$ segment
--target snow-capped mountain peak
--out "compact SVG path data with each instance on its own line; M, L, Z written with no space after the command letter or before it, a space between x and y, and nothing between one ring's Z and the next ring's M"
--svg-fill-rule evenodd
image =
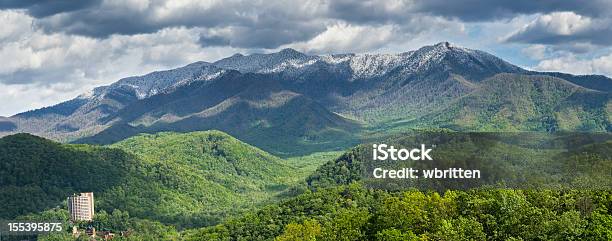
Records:
M442 42L429 46L425 46L417 50L408 53L409 57L400 65L404 66L404 71L413 72L425 71L434 68L442 68L459 70L461 69L476 73L481 72L522 72L524 70L484 51L474 50L456 46L448 42Z
M521 69L483 51L473 50L456 46L448 42L441 42L434 45L426 46L414 51L396 54L359 54L309 55L290 48L283 49L278 52L266 54L260 53L245 55L238 53L212 63L200 61L176 69L154 72L141 76L130 77L122 79L108 86L96 88L93 92L81 94L78 98L89 98L102 97L108 92L119 88L133 90L138 99L143 99L190 83L194 81L206 81L213 80L229 70L234 70L244 73L261 73L266 74L277 73L298 78L305 73L314 72L325 66L336 71L352 73L352 79L369 78L382 75L396 68L400 67L404 73L422 71L434 67L450 63L459 66L465 66L471 69L495 69L501 72L515 72Z
M273 72L274 69L279 69L279 65L288 65L286 62L291 62L289 65L299 65L310 60L318 58L315 56L310 56L293 49L287 48L275 53L266 54L258 53L247 55L234 55L230 57L222 59L212 64L220 68L236 70L240 72L247 73L251 72L255 73L259 72L264 73L268 73ZM281 67L280 69L285 69Z
M143 75L124 78L108 86L104 86L96 88L90 93L83 94L79 97L86 98L101 98L111 91L120 89L133 91L138 99L143 99L164 92L169 89L188 84L194 81L206 81L211 80L221 75L225 70L219 68L207 62L202 61L198 61L180 68L162 71L158 71Z

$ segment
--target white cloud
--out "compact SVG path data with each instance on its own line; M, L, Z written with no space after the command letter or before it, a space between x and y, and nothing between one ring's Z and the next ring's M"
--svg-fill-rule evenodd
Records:
M393 37L395 29L393 25L385 25L377 27L365 26L357 26L341 23L343 24L336 24L328 27L327 30L312 39L308 41L289 45L292 47L305 52L314 53L327 53L334 52L338 53L345 52L361 52L377 48L385 44Z
M532 28L541 28L547 32L553 34L564 35L568 35L575 34L579 32L587 29L591 26L592 22L590 18L581 16L572 12L558 12L544 15L543 15L538 18L533 22L526 26L524 30Z
M527 56L533 59L540 60L545 58L546 56L547 48L545 45L537 44L533 44L535 45L526 46L528 47L522 49L521 52Z
M503 40L508 41L543 43L547 43L561 36L569 36L589 29L592 22L590 18L581 16L572 12L556 12L551 14L539 15L532 21L505 37Z
M6 18L15 23L15 29L0 29L0 57L3 61L0 67L0 103L11 103L0 108L0 116L10 115L30 109L43 107L73 98L79 94L97 86L109 84L123 77L145 74L152 71L173 68L201 60L210 61L230 55L238 50L226 47L204 48L198 43L198 34L201 30L197 28L167 28L151 34L125 35L113 35L105 39L101 39L58 33L48 33L32 28L24 28L24 23L31 20L30 16L14 11L0 11L0 18Z
M13 40L24 37L24 35L30 30L33 18L27 15L23 11L9 10L0 11L0 22L2 23L2 27L0 29L0 41L6 41Z
M570 46L574 44L587 44L608 45L612 44L612 29L610 26L612 19L604 17L598 18L593 18L577 14L573 12L554 12L549 14L540 14L532 21L504 38L503 41L510 42L515 42L554 45L565 45Z
M573 54L568 54L568 55L556 58L553 58L540 61L534 68L535 70L544 71L553 71L570 73L575 74L593 74L612 75L612 54L610 54L591 59L580 58Z
M33 109L40 108L76 97L81 92L79 88L74 86L70 83L61 83L43 86L34 84L20 85L6 85L0 83L0 104L0 114L7 115Z
M371 25L365 24L358 25L349 23L344 21L336 21L328 24L326 30L308 40L289 44L282 46L295 48L304 52L316 54L373 52L388 48L388 47L399 48L403 51L411 50L415 48L423 46L423 44L417 45L413 43L424 43L429 44L442 41L447 41L449 37L453 37L465 34L465 28L464 24L438 17L424 16L415 16L406 19L404 24L396 24L392 23ZM386 6L390 8L393 6Z

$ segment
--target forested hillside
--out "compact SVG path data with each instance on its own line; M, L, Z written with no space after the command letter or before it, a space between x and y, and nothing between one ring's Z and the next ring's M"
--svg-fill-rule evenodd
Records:
M126 188L131 187L130 191L134 191L133 199L138 199L139 194L151 193L153 188L144 174L148 168L135 157L120 150L82 145L64 145L38 137L26 134L18 134L0 139L0 204L0 218L12 218L19 215L40 211L60 205L70 194L78 192L92 191L98 194L122 186Z
M435 131L396 137L385 142L411 145L431 137L439 141L435 158L449 160L483 154L482 159L505 160L509 166L492 165L488 171L511 167L534 176L533 185L541 181L572 185L543 188L480 188L465 190L437 190L440 186L413 186L423 190L407 187L392 189L375 188L363 177L363 151L369 156L369 146L359 146L326 163L306 179L306 170L339 153L322 154L282 160L217 131L184 134L166 133L140 135L107 147L60 144L27 134L10 136L0 139L2 183L2 202L10 204L1 209L3 218L19 217L32 220L51 217L67 221L63 201L68 192L95 191L97 214L92 226L117 232L129 229L133 239L172 240L561 240L609 240L612 236L612 194L606 187L610 187L610 161L612 157L612 144L607 133L567 133L552 136L544 133L464 133ZM70 235L56 234L49 236L40 236L41 240L71 240ZM553 169L561 172L568 171L576 174L564 179L554 175ZM514 159L512 155L521 155L522 159Z
M399 180L396 185L384 185L367 178L364 172L371 164L371 144L363 144L345 153L336 159L325 164L306 179L310 189L306 193L212 227L186 231L182 235L189 240L608 240L612 239L612 193L608 190L612 183L612 144L609 134L577 133L561 133L554 135L539 132L527 133L463 133L443 131L409 132L381 142L399 146L413 146L417 143L435 142L436 148L433 152L435 167L471 165L482 161L484 173L494 173L503 177L501 185L475 188L446 188L461 182L457 179L446 182L431 180L422 183ZM430 164L414 163L415 167L426 167ZM393 180L384 180L389 184Z
M503 240L612 240L612 195L611 191L565 190L522 190L500 189L476 189L468 191L425 192L414 190L394 192L368 189L355 183L349 185L320 189L262 209L213 227L184 232L183 237L188 240L350 240Z
M292 177L294 169L283 163L280 159L239 141L223 132L211 131L185 134L164 133L134 137L109 147L61 144L26 134L13 135L0 139L0 202L0 218L11 218L60 206L67 196L79 192L95 192L96 209L111 212L116 209L124 211L135 217L146 218L184 227L216 224L224 218L273 199L275 195L281 195L297 180Z
M436 145L432 155L435 161L395 162L385 162L372 160L372 144L363 144L351 149L338 158L322 165L306 179L311 188L317 188L348 184L359 180L371 187L398 190L413 188L428 190L465 189L483 186L518 188L546 188L607 189L612 186L612 144L612 136L607 133L563 133L551 134L539 132L451 132L443 130L432 130L410 132L381 141L390 145L409 147L417 146L423 143ZM382 180L373 179L370 174L374 167L400 168L404 165L419 169L424 169L460 167L467 169L476 169L483 172L482 178L475 180L440 179L418 180Z
M463 131L540 131L544 132L573 131L593 131L604 132L612 130L609 120L610 115L608 107L612 98L612 94L585 88L559 78L542 75L528 75L500 74L475 84L475 91L440 110L426 115L412 123L417 126L425 127L430 126L438 126Z
M265 152L244 143L224 133L217 131L207 131L184 134L170 133L146 134L137 136L110 146L138 156L145 163L153 167L152 176L158 179L164 190L160 195L160 199L151 201L157 208L156 213L168 219L156 219L172 223L181 223L187 226L198 226L212 224L219 221L223 218L238 213L244 209L251 208L267 201L286 190L292 183L284 183L284 178L293 174L293 170L280 159ZM110 199L109 206L118 206Z

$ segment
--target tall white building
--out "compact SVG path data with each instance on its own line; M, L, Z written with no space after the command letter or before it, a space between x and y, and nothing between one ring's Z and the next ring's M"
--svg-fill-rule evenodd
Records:
M72 196L68 197L68 208L71 220L72 221L92 221L94 214L94 199L93 192L87 192L85 193L80 193L79 195L75 194Z

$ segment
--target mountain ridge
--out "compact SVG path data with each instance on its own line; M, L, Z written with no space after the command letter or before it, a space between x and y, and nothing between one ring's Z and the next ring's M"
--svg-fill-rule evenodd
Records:
M465 131L480 130L556 131L560 130L611 131L610 120L612 80L604 76L588 75L580 76L554 72L540 72L525 70L484 51L468 49L442 42L412 51L395 54L354 54L310 55L291 49L284 49L276 53L243 55L237 54L211 63L200 61L173 70L157 71L141 76L124 78L110 85L96 88L91 92L57 105L22 113L1 120L0 136L17 132L27 132L62 141L105 143L117 141L99 134L115 130L129 134L111 135L121 139L140 132L221 129L258 146L275 146L259 141L256 132L267 138L283 132L291 133L283 142L292 142L297 145L328 142L335 138L319 133L332 129L337 133L351 133L355 135L342 134L342 143L354 143L369 128L379 128L390 123L410 123L402 128L448 128ZM453 106L475 95L482 96L480 107L467 110L481 113L466 113L477 116L492 110L505 112L499 99L484 98L504 91L490 84L484 92L480 87L492 78L504 78L511 82L529 82L537 88L519 90L532 92L505 98L510 107L533 109L531 102L521 102L516 100L531 94L536 99L543 99L547 95L571 97L563 94L564 81L596 92L582 91L580 97L587 101L556 99L557 103L544 103L549 109L543 112L525 112L528 116L511 125L492 125L497 127L483 127L490 117L475 118L458 129L454 117L439 112L459 108ZM283 116L290 118L296 116L308 117L311 123L328 123L319 125L304 125L286 126L281 122L271 120ZM310 107L302 108L280 99L273 100L283 105L272 108L269 97L286 98L290 95ZM539 76L548 76L556 83L552 89L538 89ZM226 119L211 120L210 116L222 116L243 121L232 126L225 125ZM502 123L510 121L508 114L492 113ZM566 123L554 128L546 127L545 123ZM429 116L437 116L435 121L422 120ZM190 116L194 121L184 122ZM255 97L245 101L247 96Z

